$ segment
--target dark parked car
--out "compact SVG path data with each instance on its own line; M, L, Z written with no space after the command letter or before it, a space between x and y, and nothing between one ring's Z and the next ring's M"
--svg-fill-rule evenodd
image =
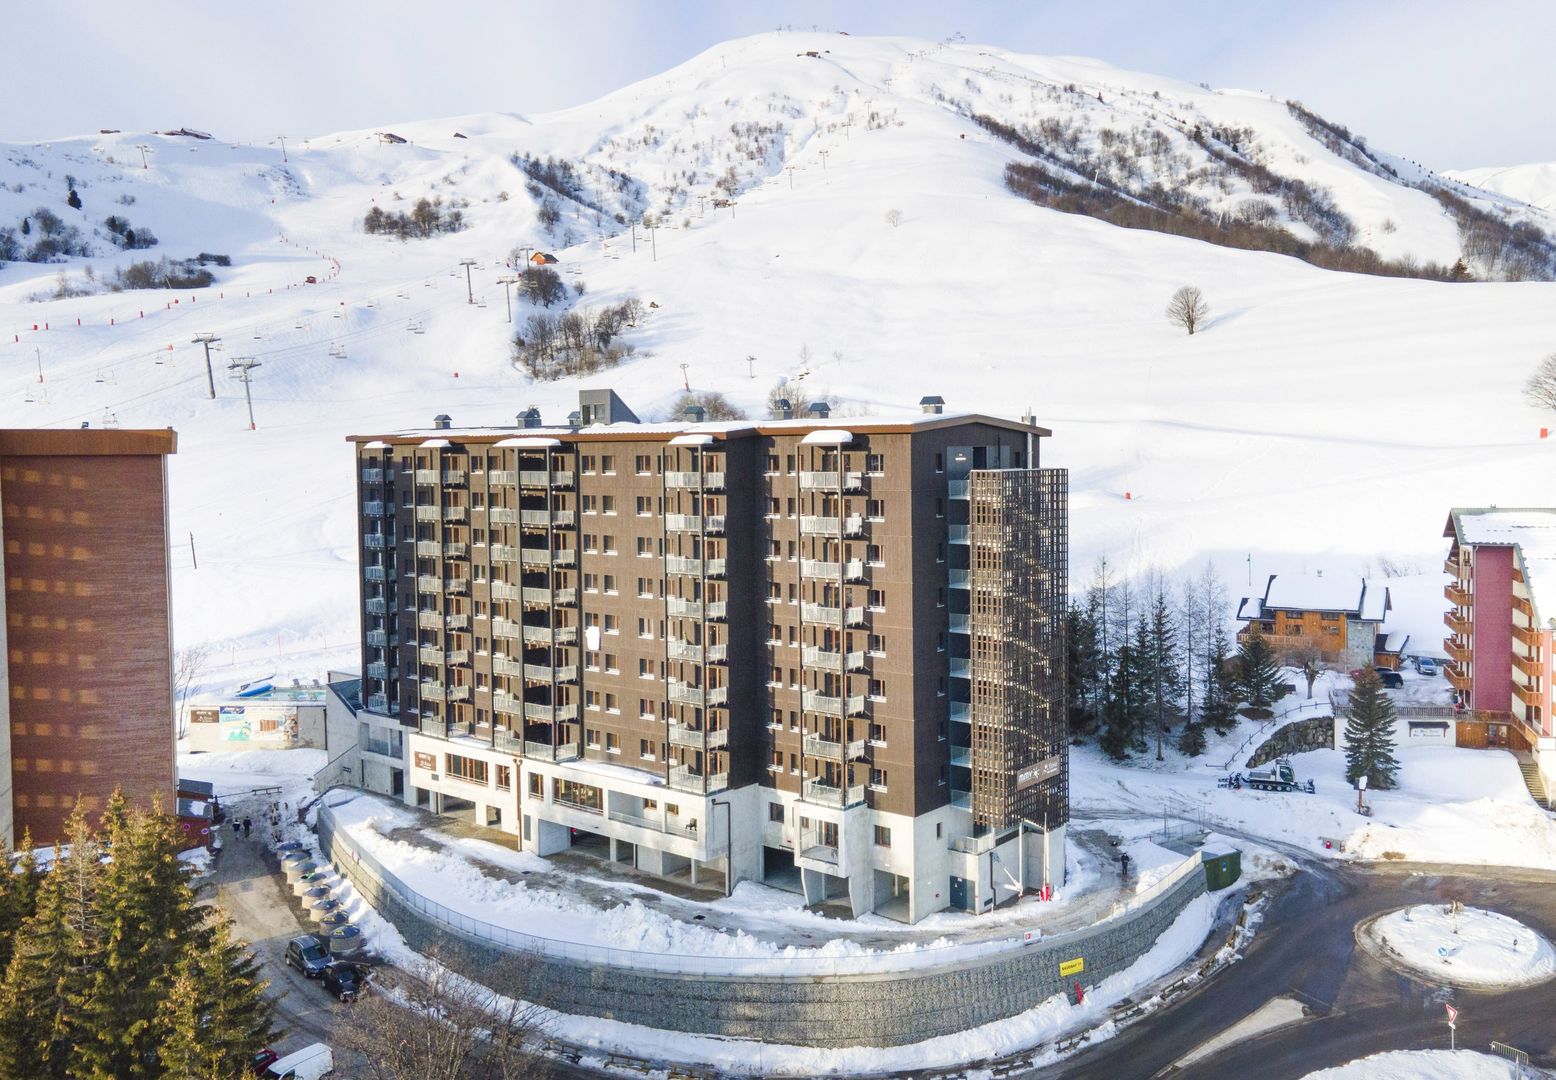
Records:
M308 978L318 978L329 966L329 955L327 943L316 935L303 935L289 941L285 951L284 961L287 965L295 967Z
M1399 672L1384 668L1376 668L1375 671L1382 685L1386 688L1402 688L1404 683L1403 677Z
M323 973L322 982L326 990L343 1002L351 1002L357 997L367 980L367 968L362 965L339 961L327 965Z
M274 1050L268 1047L255 1053L251 1059L250 1066L250 1071L257 1075L263 1075L266 1069L279 1058L279 1054Z

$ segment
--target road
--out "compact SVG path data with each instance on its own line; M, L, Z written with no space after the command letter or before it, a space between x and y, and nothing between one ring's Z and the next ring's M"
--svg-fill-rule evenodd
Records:
M301 923L274 856L256 834L252 839L233 840L225 827L221 828L225 844L209 880L215 887L215 902L233 919L235 936L249 943L260 963L262 976L270 982L269 995L276 1004L277 1025L287 1033L272 1046L282 1054L316 1042L332 1043L332 1029L344 1009L317 984L284 963L284 948L290 939L310 929Z
M1392 972L1355 946L1354 925L1370 915L1408 904L1433 901L1457 890L1468 904L1504 911L1556 941L1556 874L1516 869L1418 866L1355 867L1308 863L1271 903L1264 924L1244 958L1165 1010L1122 1030L1116 1037L1042 1071L1044 1076L1144 1078L1169 1075L1189 1080L1245 1076L1284 1080L1386 1050L1448 1048L1443 1003L1459 1007L1458 1046L1483 1050L1495 1039L1528 1052L1534 1065L1556 1065L1556 982L1500 993L1461 990ZM1302 1002L1311 1014L1305 1021L1233 1044L1186 1067L1175 1064L1188 1053L1275 998L1285 996Z

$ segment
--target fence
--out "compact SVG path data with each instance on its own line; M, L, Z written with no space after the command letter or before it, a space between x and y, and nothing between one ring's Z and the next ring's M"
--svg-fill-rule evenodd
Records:
M455 936L494 944L506 950L528 953L588 966L628 968L671 974L728 977L754 976L803 978L916 971L1021 951L1033 943L1023 936L964 943L933 943L922 946L830 956L765 955L756 957L724 957L641 951L578 943L521 932L480 920L433 901L411 888L337 825L328 805L320 805L316 823L320 849L370 902L387 891L405 906ZM1202 872L1202 859L1197 855L1187 858L1169 874L1126 901L1116 903L1101 926L1129 916L1156 902L1192 875ZM1058 942L1092 933L1097 927L1036 941Z

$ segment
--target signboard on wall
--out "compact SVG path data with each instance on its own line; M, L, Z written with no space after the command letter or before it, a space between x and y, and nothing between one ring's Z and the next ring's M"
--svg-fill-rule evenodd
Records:
M222 706L219 711L220 732L222 739L229 741L249 741L251 737L251 728L246 706Z
M1017 773L1016 790L1021 791L1054 778L1060 774L1063 760L1061 756L1055 755L1020 769Z
M1076 958L1059 963L1059 977L1070 977L1084 972L1085 963L1083 958Z
M291 745L298 740L297 708L293 707L223 705L219 711L220 736L223 740Z
M428 771L436 771L436 759L434 754L420 751L415 751L413 762L416 768Z

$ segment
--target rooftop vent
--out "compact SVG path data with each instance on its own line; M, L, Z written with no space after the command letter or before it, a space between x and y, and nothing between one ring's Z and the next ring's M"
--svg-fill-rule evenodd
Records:
M685 407L684 414L685 422L696 424L703 423L706 417L706 410L703 406L696 404L689 404Z
M451 428L452 421L449 415L445 414L439 414L434 419L434 428L438 430L446 430Z
M793 418L793 406L790 400L786 398L781 398L773 401L773 410L776 414L776 419L789 420Z
M581 415L577 409L568 414L567 423L569 427L575 429L579 427Z
M919 403L923 413L928 414L943 414L945 402L942 396L936 395L929 395L921 398Z
M817 419L827 419L830 415L830 406L824 401L814 401L809 404L807 410L810 417Z
M537 428L542 426L542 419L540 411L537 407L532 406L526 410L518 414L518 423L521 428Z

